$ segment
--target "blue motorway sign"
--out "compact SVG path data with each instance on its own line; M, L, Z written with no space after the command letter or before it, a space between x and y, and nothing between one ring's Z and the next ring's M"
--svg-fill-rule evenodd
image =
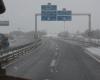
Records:
M57 15L56 11L42 11L42 17L43 15L46 16L56 16Z
M71 21L72 19L72 12L71 11L63 10L61 11L57 11L57 21Z
M57 8L57 5L51 5L51 3L48 3L48 5L42 5L41 8L42 11L47 10L55 10L56 12Z
M42 5L41 9L44 10L57 10L57 6L55 5Z
M57 21L72 21L72 16L57 16Z
M55 5L51 5L51 3L48 3L48 5L42 5L41 8L41 20L44 21L71 21L72 19L72 13L69 9L68 11L65 9L61 10L57 10L57 6Z
M43 17L42 15L42 21L56 21L56 16L48 16L44 15Z
M72 15L72 11L65 11L61 10L63 11L57 11L57 15Z
M41 15L42 13L41 20L44 21L56 21L56 17L57 7L56 5L51 5L51 3L48 3L48 5L42 5L41 8Z
M42 15L41 18L44 22L46 20L49 21L55 21L56 19L56 11L42 11Z

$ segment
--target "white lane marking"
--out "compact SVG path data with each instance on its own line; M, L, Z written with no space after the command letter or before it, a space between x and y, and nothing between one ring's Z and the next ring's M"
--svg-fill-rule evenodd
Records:
M59 72L58 71L55 67L55 72Z
M58 45L55 46L58 47Z
M14 66L14 68L17 72L18 68L18 67Z
M58 70L56 68L56 60L55 59L53 60L52 61L50 65L51 69L49 70L52 72L58 72Z
M56 60L55 59L53 60L52 61L50 65L50 67L54 67L56 64Z
M51 67L50 72L57 72L59 71L55 68L57 67Z
M57 48L56 46L56 50L59 50L58 46Z
M58 45L56 45L56 49L58 50Z
M56 51L55 56L58 56L58 52L57 53Z
M53 73L55 68L56 62L55 58L54 61L53 59L50 65L51 69L50 68L51 73L52 71Z
M51 67L50 72L54 72L54 71Z

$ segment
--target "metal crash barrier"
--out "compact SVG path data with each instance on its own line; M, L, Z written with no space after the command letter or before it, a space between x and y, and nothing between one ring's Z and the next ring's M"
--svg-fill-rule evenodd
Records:
M28 44L17 47L13 48L10 48L6 50L2 51L0 51L0 62L2 66L4 66L8 64L12 61L23 55L27 54L32 50L36 48L41 45L41 39L37 39L39 40L35 40L35 41Z

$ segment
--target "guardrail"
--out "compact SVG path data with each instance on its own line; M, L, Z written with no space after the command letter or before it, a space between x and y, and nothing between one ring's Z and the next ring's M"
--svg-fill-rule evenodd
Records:
M100 46L100 43L90 40L88 40L76 39L76 41L80 42L86 45L87 46L92 46L96 47ZM75 40L74 38L73 40Z
M10 48L4 51L1 51L0 54L0 62L2 65L3 66L8 64L12 61L16 59L22 55L24 55L28 53L32 50L36 48L40 45L41 45L41 40L39 39L40 40L35 40L35 41L28 44L17 47L13 48Z
M69 40L76 41L80 44L81 44L86 47L92 46L96 47L100 46L100 43L98 43L94 41L90 40L92 41L88 40L81 39L69 38L64 38L64 40Z

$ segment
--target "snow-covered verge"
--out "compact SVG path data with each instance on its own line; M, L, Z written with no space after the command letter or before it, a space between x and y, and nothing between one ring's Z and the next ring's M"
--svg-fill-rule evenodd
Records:
M86 52L93 58L97 61L100 62L100 47L88 47L90 48L86 48Z
M92 53L96 55L100 56L100 47L96 48L97 47L91 47L86 49L88 50Z
M58 39L68 43L75 45L79 45L80 46L84 49L85 49L85 53L86 53L98 62L100 63L100 47L95 46L95 44L85 43L84 43L77 41L65 39L63 39L60 38Z

